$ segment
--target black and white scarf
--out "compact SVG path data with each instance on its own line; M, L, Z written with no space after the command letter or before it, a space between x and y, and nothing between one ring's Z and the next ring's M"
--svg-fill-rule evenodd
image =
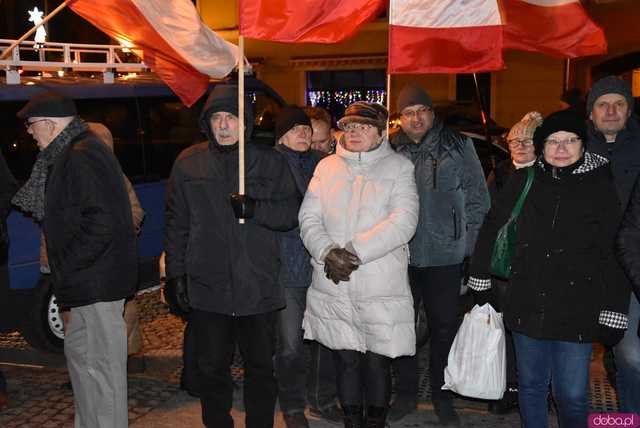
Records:
M32 214L35 219L40 222L43 220L45 208L45 188L49 169L55 162L59 155L76 136L86 131L88 127L84 121L76 116L55 138L46 148L39 153L29 178L12 199L12 203L24 211Z

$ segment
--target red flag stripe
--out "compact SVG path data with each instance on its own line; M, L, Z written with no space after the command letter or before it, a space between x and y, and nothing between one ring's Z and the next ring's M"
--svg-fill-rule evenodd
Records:
M606 40L603 32L590 18L579 2L566 3L562 2L548 6L542 6L519 0L502 0L502 7L505 19L504 42L505 48L539 52L558 57L575 57L602 54L606 52L607 48Z
M145 63L178 95L185 105L191 106L205 93L208 87L209 77L201 73L192 66L159 34L135 5L129 0L77 0L69 5L72 10L110 36L116 39L132 41L136 46L142 49Z
M390 25L389 48L389 73L467 73L479 71L492 71L504 68L501 52L502 40L502 27L498 25L469 27L439 28L411 27Z

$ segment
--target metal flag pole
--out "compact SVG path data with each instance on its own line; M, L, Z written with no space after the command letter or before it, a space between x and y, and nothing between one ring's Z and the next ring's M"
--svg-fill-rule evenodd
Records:
M566 92L569 88L570 76L570 70L571 60L572 59L568 58L565 61L564 80L564 89Z
M386 123L386 131L387 137L389 140L389 129L390 107L390 103L391 97L390 99L391 89L391 75L387 70L386 92L386 105L388 116Z
M244 195L245 193L245 131L244 114L245 106L244 99L245 89L244 85L245 81L244 77L244 38L241 34L239 37L238 50L239 57L238 58L238 108L239 123L238 132L239 132L238 139L239 167L239 194ZM245 219L239 219L239 224L245 224Z
M476 95L479 105L481 113L481 117L485 133L485 137L487 146L488 147L491 166L492 169L494 169L496 165L495 155L489 129L489 116L485 108L481 92L479 86L476 73L473 73L473 77L476 91Z
M46 23L71 2L71 0L66 0L50 13L37 25L33 27L17 40L12 43L9 47L4 50L0 56L0 60L4 59L11 53L14 48L24 41L29 37L40 27Z

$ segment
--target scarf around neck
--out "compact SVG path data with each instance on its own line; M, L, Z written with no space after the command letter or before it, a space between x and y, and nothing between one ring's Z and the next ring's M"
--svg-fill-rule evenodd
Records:
M12 199L12 203L24 211L31 214L39 223L44 219L45 204L45 189L49 168L53 165L60 154L76 136L86 131L88 127L84 121L76 116L55 138L46 148L39 153L35 162L30 176L26 183L19 190Z

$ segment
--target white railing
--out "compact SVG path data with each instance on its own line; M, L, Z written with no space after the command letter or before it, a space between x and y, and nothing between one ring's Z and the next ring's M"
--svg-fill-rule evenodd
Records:
M69 71L98 72L103 73L105 83L113 83L114 72L144 72L150 69L132 51L136 48L117 45L104 45L69 43L47 42L40 44L30 41L24 41L13 49L10 56L0 62L0 68L5 70L8 84L20 84L20 70L51 71ZM0 39L0 51L5 51L15 40Z

